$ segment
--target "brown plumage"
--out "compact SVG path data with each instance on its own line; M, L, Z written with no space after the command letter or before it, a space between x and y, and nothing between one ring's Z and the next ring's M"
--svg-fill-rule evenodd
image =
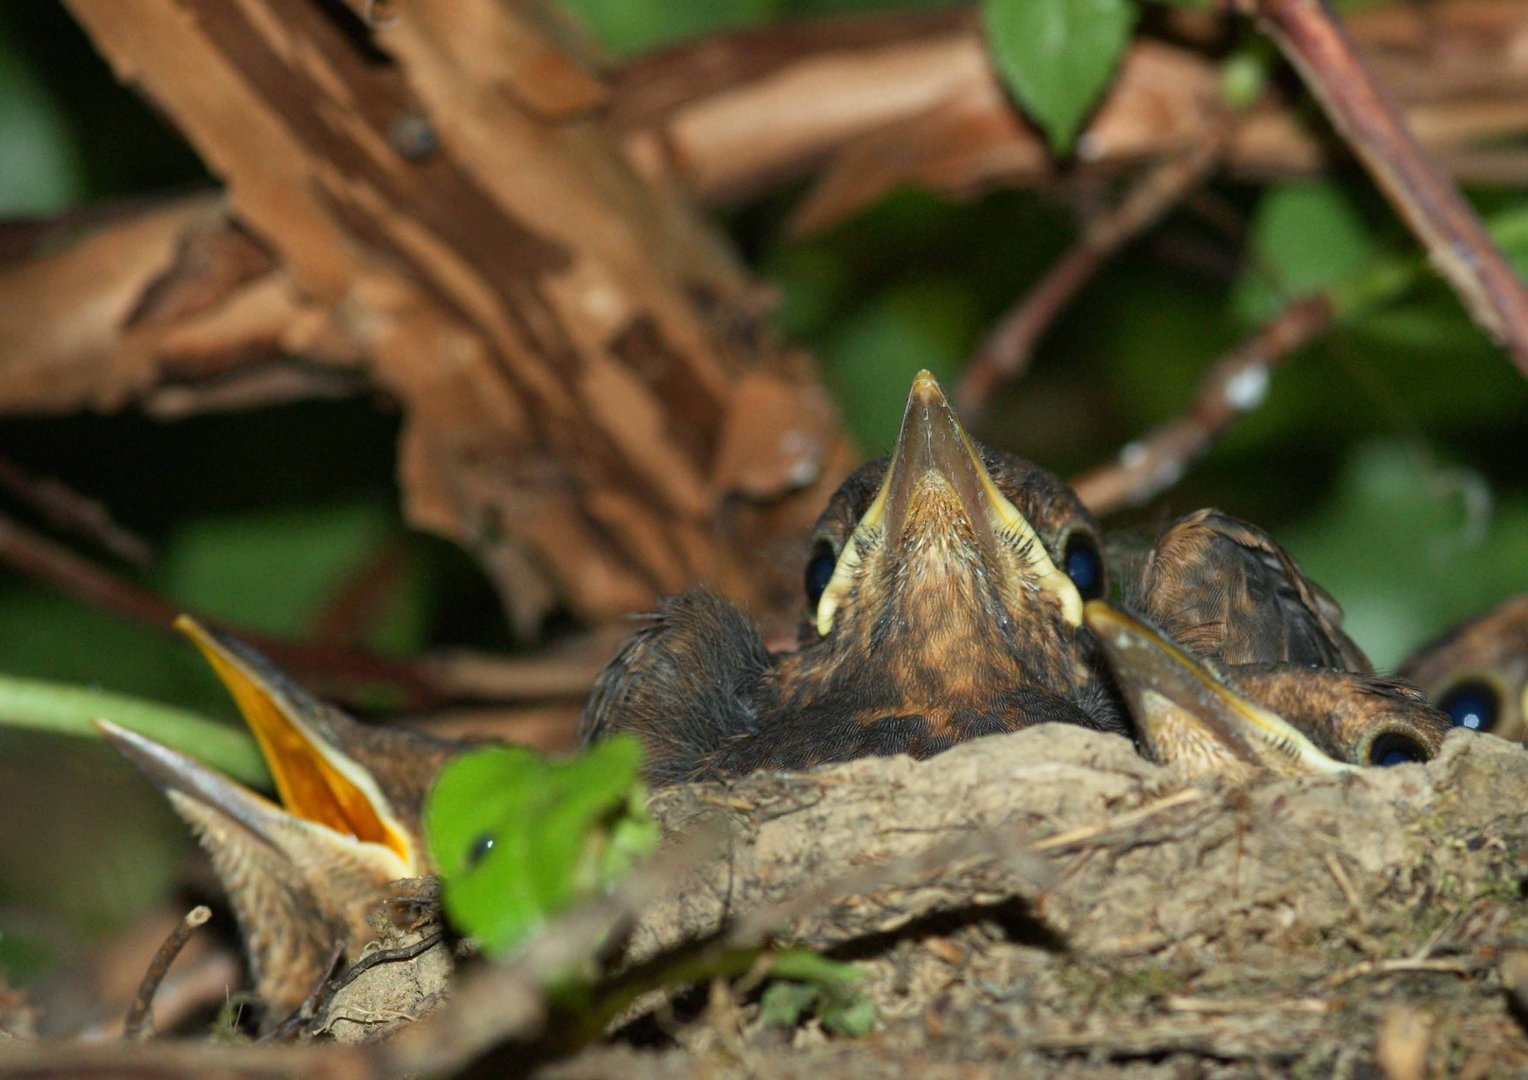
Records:
M967 437L931 375L915 379L896 449L889 458L866 465L845 481L817 523L808 570L808 611L797 652L769 655L745 614L710 593L692 591L666 601L602 673L583 715L579 736L586 744L619 729L637 732L648 749L648 781L658 784L899 753L926 758L963 740L1053 720L1126 733L1128 729L1103 679L1096 644L1081 624L1082 600L1103 592L1097 524L1061 480L1016 456L983 449Z
M1399 675L1416 683L1455 725L1519 741L1528 740L1528 593L1511 599L1486 612L1461 623L1417 650L1402 663Z
M1090 606L1088 620L1101 639L1134 718L1143 744L1160 759L1181 762L1189 772L1320 771L1326 762L1387 765L1431 758L1447 730L1445 719L1407 682L1374 674L1366 656L1340 628L1341 609L1300 570L1294 559L1262 530L1217 511L1203 510L1177 520L1163 532L1143 565L1134 601L1145 619L1099 605Z
M433 871L420 827L424 797L444 762L469 745L402 729L367 727L308 694L245 644L184 617L178 625L198 645L231 693L256 736L275 781L280 803L263 797L185 755L117 725L98 721L100 734L160 788L205 847L238 919L256 992L266 1006L266 1027L290 1014L318 984L338 948L349 963L377 933L370 921L386 899L414 892L399 880L420 878Z
M1372 671L1368 658L1341 629L1342 610L1326 592L1304 575L1292 557L1261 529L1210 508L1180 518L1160 534L1142 570L1138 594L1140 608L1175 641L1201 657L1223 664L1277 663L1355 671Z
M1369 674L1277 664L1245 664L1222 669L1174 643L1164 632L1130 613L1098 600L1087 604L1086 620L1098 635L1135 720L1141 743L1151 756L1189 776L1214 775L1245 779L1261 773L1292 775L1329 773L1359 765L1393 765L1426 760L1436 753L1448 726L1441 715L1411 686Z

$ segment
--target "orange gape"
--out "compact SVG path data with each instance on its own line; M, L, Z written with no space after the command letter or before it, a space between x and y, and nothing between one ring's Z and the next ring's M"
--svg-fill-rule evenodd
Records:
M407 862L407 843L378 817L368 796L325 758L311 739L247 675L204 641L199 627L188 621L187 629L200 650L229 689L254 734L271 769L281 802L289 812L359 841L385 845Z

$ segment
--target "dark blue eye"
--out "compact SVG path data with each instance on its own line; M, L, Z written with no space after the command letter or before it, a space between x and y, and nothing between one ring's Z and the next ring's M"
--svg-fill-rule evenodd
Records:
M1394 732L1387 732L1375 738L1369 748L1369 764L1377 766L1386 767L1415 762L1425 762L1429 757L1426 747L1410 736Z
M1494 727L1498 719L1499 701L1496 692L1487 684L1475 681L1458 684L1442 696L1438 705L1450 718L1453 725L1487 733Z
M807 565L805 576L805 586L809 607L815 612L821 597L832 577L837 563L837 558L833 551L825 545L819 545Z
M1101 557L1092 539L1084 535L1075 535L1068 540L1064 556L1064 571L1077 588L1083 599L1095 599L1101 597L1104 591L1104 570Z
M468 869L476 866L488 853L494 847L495 841L493 836L487 832L476 838L468 852L466 862Z

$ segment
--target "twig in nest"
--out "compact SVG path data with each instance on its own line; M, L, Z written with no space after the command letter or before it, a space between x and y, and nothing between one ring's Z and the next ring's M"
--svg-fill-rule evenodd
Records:
M345 943L341 940L332 949L328 963L324 965L322 974L304 999L294 1011L256 1041L260 1043L284 1043L295 1037L317 1014L325 1001L333 995L335 989L333 982L345 950Z
M1184 789L1142 806L1107 819L1050 836L1032 845L1029 850L1038 853L1048 852L1078 845L1095 839L1110 832L1132 828L1166 810L1200 801L1206 795L1203 789L1195 787Z
M1098 515L1107 514L1123 506L1145 503L1178 481L1191 463L1200 458L1235 419L1260 404L1265 396L1273 369L1331 328L1334 311L1329 297L1320 294L1298 299L1212 367L1203 380L1195 399L1186 411L1121 450L1116 461L1101 465L1071 480L1081 500Z
M207 623L225 628L259 648L280 665L342 696L378 682L401 688L416 705L429 706L457 700L503 700L566 698L585 694L603 659L590 648L584 654L513 660L462 652L414 658L391 658L350 646L289 642L239 628L219 619L204 619ZM15 521L0 515L0 561L86 604L167 632L182 609L155 594L97 565Z
M437 929L426 934L417 941L401 946L378 949L361 957L347 970L331 981L331 989L337 991L347 986L367 971L384 964L402 962L416 958L426 952L444 939L444 931Z
M1412 956L1388 959L1362 961L1322 979L1317 985L1323 988L1332 988L1357 978L1366 976L1416 972L1445 973L1459 975L1469 975L1477 971L1480 965L1459 959L1437 958L1421 958Z
M151 1034L152 1006L153 999L169 968L197 928L206 923L211 917L210 907L199 905L186 914L165 939L156 953L141 981L135 998L124 1021L124 1037L131 1040L144 1040Z
M1037 340L1107 260L1132 239L1147 229L1205 180L1221 159L1230 132L1229 121L1211 136L1191 143L1187 152L1162 162L1147 173L1116 208L1089 221L1079 242L1046 272L1042 280L1006 312L982 344L956 387L956 401L969 423L983 410L1000 384L1020 377L1028 368Z
M32 476L13 462L0 457L0 486L30 505L55 526L75 533L97 544L105 550L140 568L152 564L155 552L149 542L120 524L103 504L72 489L57 479Z
M1263 28L1300 73L1345 141L1353 148L1402 217L1424 244L1434 265L1447 278L1476 322L1509 351L1518 367L1528 375L1528 291L1457 188L1420 146L1398 109L1357 52L1342 25L1323 0L1231 0L1238 9L1256 16Z

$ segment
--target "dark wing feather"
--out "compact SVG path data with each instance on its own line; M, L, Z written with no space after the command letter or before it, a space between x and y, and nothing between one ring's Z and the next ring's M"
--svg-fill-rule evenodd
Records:
M1178 642L1205 658L1230 664L1279 663L1365 672L1372 669L1367 657L1340 628L1341 609L1323 590L1306 578L1292 558L1261 529L1213 510L1202 510L1178 520L1159 537L1141 574L1140 601L1147 616Z
M639 735L647 754L645 773L648 783L659 786L687 780L701 761L733 737L752 730L756 721L755 698L759 681L773 662L752 623L741 609L709 591L693 589L661 601L657 610L643 617L647 624L629 639L601 673L584 708L578 730L580 744L585 746L623 730Z

